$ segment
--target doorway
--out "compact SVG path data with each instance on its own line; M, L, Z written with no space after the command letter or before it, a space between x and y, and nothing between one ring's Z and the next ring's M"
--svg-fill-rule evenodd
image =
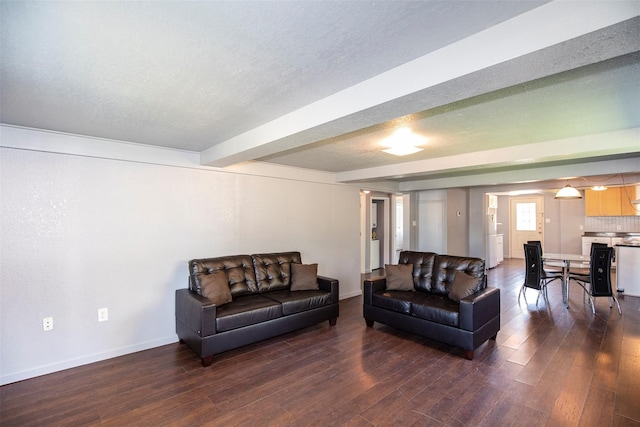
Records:
M524 254L523 244L531 240L537 240L541 241L544 248L544 198L541 196L533 197L519 197L510 199L510 219L509 223L510 235L510 257L524 259Z
M392 264L397 262L399 252L410 247L410 237L408 232L409 212L409 196L400 194L386 194L382 193L372 194L362 190L360 195L361 205L361 273L364 274L384 267L385 264Z
M371 219L370 262L369 267L371 271L382 268L386 264L390 264L389 248L392 244L390 217L391 217L390 201L390 197L371 197Z

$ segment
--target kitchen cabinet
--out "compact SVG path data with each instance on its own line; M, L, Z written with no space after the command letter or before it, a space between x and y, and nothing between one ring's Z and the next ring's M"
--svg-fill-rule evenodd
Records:
M585 204L586 216L621 216L620 188L611 188L601 191L596 191L589 189L585 189Z
M612 187L602 191L596 191L589 189L585 189L585 212L586 216L626 216L637 215L635 207L629 202L636 199L636 188L632 186L624 187Z
M499 233L496 237L497 260L498 264L504 261L504 252L503 235Z
M601 243L606 245L611 246L611 237L604 237L582 236L582 256L590 256L591 246L592 243Z
M486 268L490 269L495 267L504 260L503 251L503 234L494 234L488 236L487 243L488 247L487 248L488 256Z
M614 258L612 261L612 268L616 268L617 264L617 244L621 242L624 239L620 237L587 236L582 236L582 256L590 256L591 246L592 243L602 243L614 248L615 252Z
M498 203L498 198L496 195L488 194L487 197L487 204L489 209L497 209ZM488 211L488 213L495 213L492 211Z
M637 187L633 186L620 187L621 214L623 216L631 216L640 215L638 211L640 207L639 205L634 205L630 202L638 198Z

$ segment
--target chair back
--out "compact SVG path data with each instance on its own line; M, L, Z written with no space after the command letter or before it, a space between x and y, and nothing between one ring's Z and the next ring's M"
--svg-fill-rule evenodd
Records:
M541 241L537 240L530 240L526 242L529 244L534 244L539 246L540 248L540 254L542 257L543 253Z
M605 248L609 246L605 243L601 243L593 242L591 244L591 253L593 252L594 248L598 247L601 248Z
M592 246L591 255L590 277L591 287L591 294L593 297L606 296L613 296L611 278L611 263L614 249L610 247L604 247Z
M525 277L524 286L538 290L541 290L542 269L541 252L541 246L538 244L534 244L524 243L525 263Z

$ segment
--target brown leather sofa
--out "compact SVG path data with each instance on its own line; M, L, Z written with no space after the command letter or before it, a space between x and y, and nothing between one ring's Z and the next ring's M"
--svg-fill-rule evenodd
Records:
M189 288L176 290L176 331L181 342L185 343L201 358L203 366L209 366L213 361L213 355L328 320L331 326L335 325L339 314L339 284L338 280L317 275L318 290L291 290L293 263L302 264L300 252L286 252L269 254L241 255L204 259L194 259L189 262ZM214 274L224 271L231 295L232 302L217 305L203 295L203 284Z
M464 351L464 357L469 360L473 360L474 350L489 339L495 339L500 327L500 292L498 288L487 287L484 259L477 258L451 256L425 252L404 251L400 253L398 265L412 265L411 274L413 281L413 290L387 290L387 277L377 277L364 280L364 296L363 313L367 326L372 327L376 321L393 327L460 348ZM462 298L451 298L454 282L458 293L465 286L463 282L467 278L467 288L463 289Z

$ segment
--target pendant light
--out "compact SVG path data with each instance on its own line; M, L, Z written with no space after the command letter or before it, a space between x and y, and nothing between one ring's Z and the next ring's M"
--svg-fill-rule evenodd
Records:
M558 191L555 196L555 199L581 199L582 197L579 191L573 187L569 184L567 184L567 185Z

